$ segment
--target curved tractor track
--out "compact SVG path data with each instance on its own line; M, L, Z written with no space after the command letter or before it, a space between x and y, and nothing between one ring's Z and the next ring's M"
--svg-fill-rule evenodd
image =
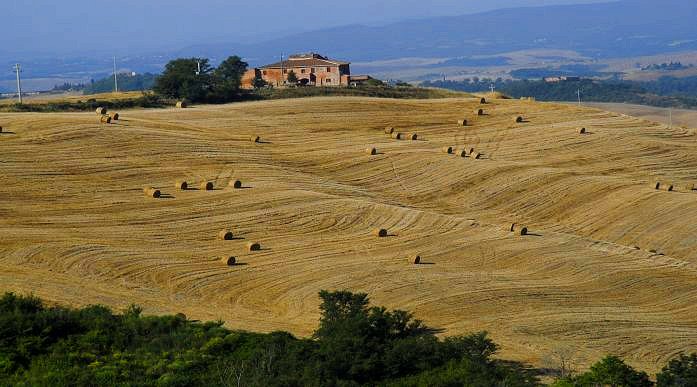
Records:
M409 310L447 335L486 329L503 348L503 355L545 367L555 352L567 351L581 368L606 353L622 354L631 364L654 371L676 352L695 350L697 342L697 193L686 187L697 180L697 137L694 130L668 127L627 116L574 106L503 100L490 100L484 116L473 116L478 99L407 101L358 98L315 98L170 110L122 112L122 121L101 126L93 114L0 114L0 124L11 132L0 134L0 284L3 291L31 292L52 301L77 305L101 303L121 308L135 302L151 313L184 313L195 319L222 319L232 328L269 331L281 329L308 336L318 321L318 290L347 289L369 293L374 303ZM479 160L442 153L443 146L472 147L483 156ZM391 139L382 132L388 124L405 133L419 133L417 141ZM197 189L202 181L214 182L214 191L174 189L178 179ZM507 231L512 222L528 226L531 235L521 236ZM164 196L157 200L142 195L144 185L160 189ZM229 241L217 240L218 231L228 228L240 238ZM228 267L218 261L222 255L235 255L240 264ZM656 181L676 186L675 192L653 189ZM371 232L386 227L391 236L377 239ZM261 251L247 252L249 241L261 242ZM243 189L228 188L229 181L240 178ZM252 134L262 137L259 143L244 140ZM376 156L365 153L368 146L377 147ZM465 114L469 126L455 125ZM409 262L418 253L424 264ZM526 118L524 123L512 122L518 114Z

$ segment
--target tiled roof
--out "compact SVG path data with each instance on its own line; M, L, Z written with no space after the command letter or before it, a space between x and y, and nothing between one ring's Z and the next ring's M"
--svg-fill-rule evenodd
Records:
M288 60L284 60L283 62L279 62L263 66L260 68L267 69L277 68L312 67L332 66L347 65L351 62L337 61L328 59L324 59L314 58L309 57L307 58L300 58Z

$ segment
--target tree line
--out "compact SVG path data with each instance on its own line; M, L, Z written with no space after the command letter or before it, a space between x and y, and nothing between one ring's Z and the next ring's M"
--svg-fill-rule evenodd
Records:
M321 291L321 316L318 327L310 338L297 338L286 332L275 332L266 334L227 330L221 321L205 322L192 321L182 314L166 316L144 316L141 308L134 306L119 314L103 306L93 306L77 309L46 305L38 298L7 293L0 298L0 386L88 386L101 385L124 386L399 386L537 386L540 372L524 364L497 359L498 346L485 332L442 338L436 336L437 330L430 328L407 312L371 306L366 294L343 291ZM557 379L553 384L558 387L610 385L615 386L653 386L647 374L633 369L618 357L608 356L592 366L588 372ZM657 386L697 386L697 354L679 356L668 363L656 377Z

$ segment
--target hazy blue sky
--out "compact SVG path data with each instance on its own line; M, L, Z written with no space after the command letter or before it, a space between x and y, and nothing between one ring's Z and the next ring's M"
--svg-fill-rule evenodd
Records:
M504 7L599 2L603 0L350 0L343 2L347 7L341 7L342 2L330 2L314 0L253 1L209 0L0 0L0 55L21 52L73 53L108 50L123 53L134 53L150 50L181 48L201 41L218 42L234 42L271 33L285 34L347 24L364 23L381 23L408 18L464 14Z

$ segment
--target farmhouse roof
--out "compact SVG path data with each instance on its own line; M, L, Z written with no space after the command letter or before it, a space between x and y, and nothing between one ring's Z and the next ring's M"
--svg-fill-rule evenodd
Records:
M349 62L333 60L314 53L310 53L308 54L300 54L292 55L286 60L263 66L262 69L290 68L295 67L337 66L351 64Z

